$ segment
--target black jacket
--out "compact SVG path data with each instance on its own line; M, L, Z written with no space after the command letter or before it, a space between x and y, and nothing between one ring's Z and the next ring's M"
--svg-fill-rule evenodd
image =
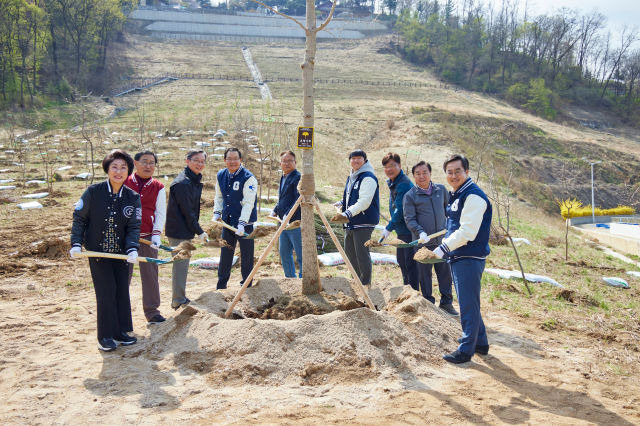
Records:
M201 182L202 174L196 175L187 166L175 179L171 184L166 218L165 233L168 237L179 239L192 239L195 235L199 235L204 232L199 224L200 202L203 185Z
M281 176L278 194L279 197L278 202L274 209L275 214L282 220L288 214L300 195L297 187L301 177L300 172L295 168L287 177ZM291 222L301 219L301 214L299 206L290 220ZM286 181L283 183L283 178Z
M71 233L71 246L78 246L84 245L87 250L96 251L104 251L114 253L128 253L139 248L139 240L141 221L141 203L139 195L124 184L117 194L112 194L109 180L89 186L76 204L73 216L73 221ZM109 217L112 217L111 228L109 224ZM109 236L109 229L113 231Z

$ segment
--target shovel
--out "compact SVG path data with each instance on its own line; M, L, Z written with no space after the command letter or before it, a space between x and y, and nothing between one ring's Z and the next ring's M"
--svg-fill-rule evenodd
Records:
M300 222L299 220L295 220L297 221L290 222L285 229L286 230L296 229L300 227ZM271 219L278 222L280 225L282 222L282 221L279 217L275 216L267 216L267 219Z
M128 256L124 254L107 253L103 252L89 251L82 251L82 252L74 254L74 257L92 257L107 258L116 259L127 260ZM175 260L173 258L163 259L159 259L147 257L138 257L138 262L145 262L159 264L164 264L171 263Z
M166 251L172 252L179 249L177 247L173 247L167 246L161 244L157 247ZM153 245L151 242L145 239L140 238L139 241L139 243L144 244L149 246Z
M383 239L381 238L378 242L378 244L386 246L391 246L399 248L415 247L422 243L424 243L420 239L412 241L408 243L392 243L382 244ZM429 239L431 239L445 234L447 230L442 230L440 231L430 235L428 235Z
M259 238L266 235L257 235L257 230L260 228L256 227L255 227L252 233L248 234L244 231L242 237L246 239L254 239ZM238 229L224 222L220 221L216 221L212 220L212 223L219 225L228 229L232 231L237 234L238 230Z

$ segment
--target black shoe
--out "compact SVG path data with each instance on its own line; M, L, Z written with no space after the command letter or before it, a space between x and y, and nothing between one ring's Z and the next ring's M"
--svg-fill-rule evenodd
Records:
M98 349L102 351L107 352L115 350L117 347L117 343L111 338L101 338L103 339L98 339Z
M137 342L137 338L132 336L130 336L126 333L123 332L118 336L113 339L115 342L121 345L126 346L131 345Z
M153 324L157 324L166 321L166 320L162 315L158 314L157 314L152 317L152 318L148 320L148 324L150 325Z
M455 309L452 304L447 304L443 305L440 305L439 308L443 310L449 314L453 316L458 316L459 314Z
M457 350L449 354L444 355L442 358L448 362L455 364L460 364L468 362L471 360L472 356L461 352Z
M489 345L476 345L475 348L475 353L481 355L488 355L489 351Z
M176 306L172 305L172 308L175 310L179 309L179 308L187 305L191 302L190 299L186 298L185 297L186 301Z

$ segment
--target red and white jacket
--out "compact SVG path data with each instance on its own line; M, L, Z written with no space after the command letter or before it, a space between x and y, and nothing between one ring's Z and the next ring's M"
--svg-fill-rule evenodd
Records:
M140 237L148 237L152 235L161 235L164 228L166 217L166 193L164 185L155 178L151 178L143 187L140 194L142 209L142 222L140 232ZM124 184L138 193L138 186L137 175L134 173L126 179Z

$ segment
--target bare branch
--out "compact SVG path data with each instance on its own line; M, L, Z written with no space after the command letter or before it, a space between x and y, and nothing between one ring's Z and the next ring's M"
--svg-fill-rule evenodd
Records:
M336 3L337 5L337 0L334 0L332 4L332 7L329 14L327 18L315 31L316 33L324 29L329 23L332 19L333 14L335 9Z
M260 5L266 8L276 14L283 17L291 20L301 27L305 32L305 35L309 33L308 29L300 22L296 19L292 17L282 13L260 1L256 0L251 0L251 1ZM335 7L335 2L334 5Z

